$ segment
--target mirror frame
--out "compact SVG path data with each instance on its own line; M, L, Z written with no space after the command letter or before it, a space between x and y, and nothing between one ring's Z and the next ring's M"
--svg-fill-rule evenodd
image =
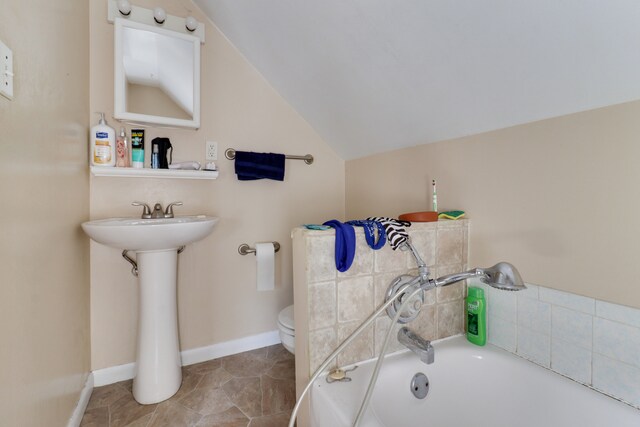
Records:
M200 47L201 41L198 37L148 25L132 21L116 18L114 24L114 119L136 124L147 124L196 129L200 128ZM192 120L150 115L126 111L126 88L127 80L124 74L122 36L124 27L134 28L181 39L193 43L194 51L194 92L193 97L194 103L193 116Z

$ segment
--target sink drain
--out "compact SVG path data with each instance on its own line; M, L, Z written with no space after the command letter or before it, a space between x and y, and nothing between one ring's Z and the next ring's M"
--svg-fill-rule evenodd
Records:
M413 376L411 381L410 388L412 393L416 398L420 399L424 399L427 395L429 391L429 381L427 377L424 373L418 373Z

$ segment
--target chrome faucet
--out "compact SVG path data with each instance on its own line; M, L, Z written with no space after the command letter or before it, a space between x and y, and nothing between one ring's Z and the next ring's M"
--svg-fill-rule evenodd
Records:
M162 206L160 203L156 203L154 206L153 212L151 214L151 218L154 219L164 218L165 217L163 211Z
M141 216L142 219L151 219L170 218L174 218L173 206L181 206L184 204L181 202L174 202L170 203L164 211L160 203L156 203L152 212L148 204L141 202L135 201L131 203L134 206L143 206L143 212Z
M397 335L398 341L419 356L421 361L427 364L432 364L434 361L435 351L430 341L424 339L406 327L404 327L399 330Z
M143 212L141 216L142 219L148 219L152 218L151 210L150 209L149 205L143 202L134 201L133 203L132 201L132 206L143 206Z
M164 213L164 218L174 218L173 207L174 206L181 206L184 204L181 202L171 202L167 207Z

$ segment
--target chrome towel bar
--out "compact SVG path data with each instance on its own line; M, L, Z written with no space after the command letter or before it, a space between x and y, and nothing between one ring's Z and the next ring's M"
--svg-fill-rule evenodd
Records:
M285 159L303 160L306 164L310 165L314 162L314 158L311 154L307 154L303 156L293 155L285 155ZM228 148L225 152L225 157L230 160L234 160L236 156L236 150L231 148Z
M255 248L251 248L248 244L244 243L238 247L238 253L241 255L246 255L251 253L255 254L256 253L256 249ZM272 242L274 246L274 252L278 252L280 249L280 244L277 242Z

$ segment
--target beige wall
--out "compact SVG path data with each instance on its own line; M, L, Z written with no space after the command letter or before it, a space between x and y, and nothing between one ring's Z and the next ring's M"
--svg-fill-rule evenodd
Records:
M640 308L640 289L637 285L637 267L640 254L637 213L640 209L640 143L640 102L633 102L439 143L405 149L346 162L347 217L360 217L372 214L397 215L404 212L430 210L431 179L437 179L439 209L461 209L466 211L470 220L470 265L490 265L496 261L507 260L516 265L526 281L608 301Z
M147 142L156 136L169 136L174 147L174 161L195 160L204 163L205 143L206 139L218 141L220 177L213 181L167 180L91 177L91 218L139 215L140 210L129 205L134 200L166 203L180 199L185 205L175 209L178 214L204 213L221 217L211 237L189 246L180 256L178 287L180 339L182 350L200 347L274 330L278 311L293 302L290 229L302 223L344 216L344 163L284 101L211 24L206 24L206 43L202 47L202 127L198 131L147 128ZM99 369L134 361L137 314L137 286L129 266L120 256L120 251L91 243L91 287L92 369ZM91 36L91 112L104 111L110 124L118 129L119 125L111 116L113 109L113 26L106 21L106 1L92 1L90 14ZM225 159L222 153L227 148L314 155L316 161L310 166L301 161L287 160L285 181L238 182L233 172L233 162ZM282 248L277 255L277 289L270 292L257 292L255 282L255 256L239 256L237 249L240 244L272 240L281 242ZM203 23L205 17L188 1L135 1L136 6L148 7L163 6L168 13L183 16L192 14Z
M0 294L0 424L8 426L64 426L71 415L90 369L89 306L89 244L78 225L88 217L87 125L89 75L88 60L88 1L54 1L4 2L0 16L0 39L12 49L14 55L15 89L13 102L0 96L0 193L4 202L0 214L0 255L2 270Z

